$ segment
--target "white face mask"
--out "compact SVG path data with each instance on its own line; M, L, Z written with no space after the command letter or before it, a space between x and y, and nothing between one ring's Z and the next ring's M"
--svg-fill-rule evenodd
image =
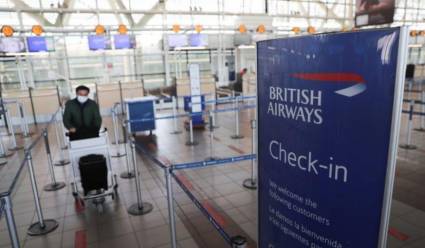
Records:
M88 97L86 96L82 96L78 95L77 98L77 100L81 103L85 103L88 99Z

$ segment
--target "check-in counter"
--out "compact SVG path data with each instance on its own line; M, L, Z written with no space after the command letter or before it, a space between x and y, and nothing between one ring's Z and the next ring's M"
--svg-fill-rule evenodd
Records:
M116 102L120 102L120 87L118 82L110 84L97 84L97 96L99 101L99 105L102 112L110 110ZM135 98L144 97L144 91L142 83L139 81L135 82L129 82L121 83L122 95L123 99L129 98L127 99Z
M215 94L216 86L214 78L211 76L201 76L201 93L202 95L206 95L207 100L211 99L215 99ZM177 79L177 96L180 97L187 96L191 94L190 86L190 82L188 78L186 77L181 79Z
M41 89L33 89L31 93L32 93L32 99L34 106L34 113L38 122L45 122L49 120L52 114L54 114L59 107L59 102L56 88L43 88ZM16 100L22 104L27 118L27 123L33 123L34 120L32 115L33 115L29 90L9 90L3 92L3 99L7 102ZM12 119L15 123L19 123L14 117L20 116L19 110L16 104L7 104L7 107L10 112Z

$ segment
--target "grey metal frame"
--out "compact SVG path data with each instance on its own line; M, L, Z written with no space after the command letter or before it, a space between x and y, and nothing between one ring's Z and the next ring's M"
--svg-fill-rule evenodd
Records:
M386 172L385 188L383 200L383 205L381 214L381 218L378 248L386 248L391 206L396 164L397 151L399 139L399 134L401 118L401 110L402 110L405 75L406 64L408 48L408 26L404 26L400 28L400 33L397 59L398 59L396 75L396 80L394 92L394 96L392 118L391 131L390 144L388 153L387 174Z

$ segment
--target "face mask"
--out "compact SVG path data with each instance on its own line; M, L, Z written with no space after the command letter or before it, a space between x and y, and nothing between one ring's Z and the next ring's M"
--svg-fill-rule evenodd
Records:
M77 100L81 103L85 103L88 99L88 97L86 96L82 96L78 95L77 98Z

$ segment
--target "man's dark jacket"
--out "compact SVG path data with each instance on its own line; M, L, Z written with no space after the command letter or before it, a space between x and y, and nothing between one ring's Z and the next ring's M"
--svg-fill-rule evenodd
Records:
M71 100L66 103L65 108L63 119L64 126L68 129L75 128L77 132L73 133L70 133L70 140L75 140L89 138L98 137L99 132L102 122L102 120L97 103L90 99L89 99L82 105L76 98Z

